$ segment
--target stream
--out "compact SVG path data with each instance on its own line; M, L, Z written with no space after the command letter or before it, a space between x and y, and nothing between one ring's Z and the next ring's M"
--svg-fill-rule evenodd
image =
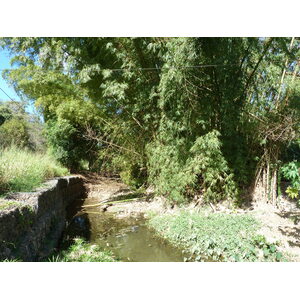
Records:
M181 250L176 248L166 241L160 238L150 229L146 225L146 219L130 217L120 219L115 217L114 213L110 212L101 212L99 207L90 207L87 209L82 207L94 202L95 199L87 198L84 200L73 204L69 209L68 223L60 245L62 249L67 247L74 237L81 237L93 244L98 244L101 248L109 250L121 261L142 262L180 262L184 261L184 256Z

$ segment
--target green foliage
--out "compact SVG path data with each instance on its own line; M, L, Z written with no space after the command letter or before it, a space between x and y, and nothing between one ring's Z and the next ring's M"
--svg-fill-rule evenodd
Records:
M104 250L100 249L99 246L90 244L86 242L80 238L76 238L73 243L67 250L63 251L57 255L55 255L49 258L49 262L112 262L116 261L111 252Z
M142 171L143 171L142 168L138 167L140 166L136 164L123 169L125 169L125 170L120 172L120 176L122 180L125 184L127 184L132 187L138 188L141 187L146 180L145 175Z
M300 87L299 83L292 74L298 73L299 39L281 38L226 38L4 38L0 40L0 46L5 47L14 55L12 62L18 68L4 71L4 75L23 99L34 99L36 106L43 115L47 126L48 141L56 157L71 169L79 168L79 161L88 159L90 167L120 173L125 181L135 186L148 182L156 186L158 193L167 195L171 201L182 202L200 192L207 201L219 201L226 198L235 199L240 188L245 188L256 180L255 175L271 166L273 175L278 169L278 161L290 142L299 139L300 109L299 103Z
M42 135L42 130L43 126L37 115L30 114L25 111L25 105L21 102L7 101L5 102L0 102L0 148L8 147L12 145L15 145L22 148L27 148L32 150L41 152L45 150L45 143L44 138Z
M259 225L253 217L240 215L213 214L207 215L181 211L179 214L166 214L152 217L148 224L155 229L160 235L173 243L186 249L190 256L187 260L194 260L199 261L203 260L224 261L278 261L283 259L282 255L278 250L276 244L268 243L263 236L257 234Z
M62 120L61 122L54 122L48 121L46 129L47 134L47 138L54 156L60 162L64 165L70 168L76 169L78 166L81 157L79 152L78 154L78 147L76 147L76 143L77 139L76 140L77 131L75 127L66 120Z
M174 146L168 145L162 147L159 143L155 148L150 150L149 160L150 162L150 180L157 187L157 192L166 195L170 201L181 202L185 201L185 196L191 196L201 193L206 201L215 202L229 197L235 200L236 194L236 188L225 159L224 158L221 151L221 144L218 138L220 134L216 131L211 132L198 138L187 152L179 151L180 147L180 141Z
M21 262L21 260L19 259L6 259L1 262Z
M235 200L237 196L237 190L233 178L233 174L231 174L229 168L221 150L221 144L219 138L220 134L216 131L213 131L203 136L198 138L190 149L191 155L187 162L187 169L194 178L193 183L196 189L201 187L204 199L208 201L215 202L226 199L226 198Z
M291 197L293 199L298 198L300 191L300 163L296 161L291 162L285 164L285 165L281 167L281 172L284 178L289 181L291 185L287 188L286 192L290 198Z
M62 176L68 173L66 168L64 168L49 155L45 154L34 153L27 150L18 149L14 146L0 151L0 194L10 192L29 191L41 185L46 180L58 176Z
M12 145L15 145L22 148L28 146L29 144L29 135L27 129L26 124L24 120L20 120L15 118L11 118L3 123L0 127L0 146L1 148L8 147Z

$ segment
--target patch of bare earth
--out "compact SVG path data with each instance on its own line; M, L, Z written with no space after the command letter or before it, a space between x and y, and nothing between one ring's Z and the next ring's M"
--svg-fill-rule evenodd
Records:
M259 233L265 236L269 242L280 241L280 250L286 253L290 254L292 261L300 261L300 227L298 223L300 219L300 210L297 210L294 206L294 208L289 207L288 209L282 207L276 208L272 205L264 203L255 204L253 212L254 216L261 222L262 226Z
M84 202L87 207L98 207L100 211L114 212L116 217L120 218L144 216L150 211L160 213L164 213L171 210L170 206L166 205L166 201L161 197L153 197L153 191L150 189L144 192L135 191L131 189L118 178L110 178L104 177L94 174L86 174L84 177L87 190L87 201Z

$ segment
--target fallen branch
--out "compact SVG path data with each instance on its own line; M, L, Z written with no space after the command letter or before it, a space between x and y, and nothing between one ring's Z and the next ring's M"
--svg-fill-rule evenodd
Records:
M145 199L148 197L146 196L144 197L134 198L119 200L114 200L116 201L109 199L105 200L100 202L96 204L86 205L82 206L83 208L90 207L95 207L100 206L104 204L123 203L121 202L124 202L133 201Z
M104 202L100 202L100 203L88 205L84 205L82 206L83 208L90 207L94 207L102 205L102 203L106 203Z
M102 203L110 204L119 203L133 201L145 199L148 197L141 197L139 198L133 198L121 200L113 201L114 200L110 201L106 201Z

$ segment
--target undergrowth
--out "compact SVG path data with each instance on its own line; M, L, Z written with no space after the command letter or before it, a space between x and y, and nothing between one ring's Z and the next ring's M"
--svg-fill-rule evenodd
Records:
M258 222L251 216L232 215L222 214L211 214L207 216L201 214L190 212L181 212L177 214L154 215L149 221L149 225L156 230L158 234L170 241L177 246L184 247L188 255L185 260L194 261L200 261L204 260L221 261L281 261L284 259L282 253L278 251L277 244L271 244L266 241L265 237L257 234L259 227Z
M48 154L36 153L32 152L12 146L12 147L0 151L0 195L9 192L13 192L30 191L39 186L47 179L57 176L62 176L68 174L68 170L60 165L57 161Z
M116 261L111 252L106 250L102 250L99 246L95 245L91 245L80 238L76 238L73 245L72 245L66 250L57 255L53 255L49 260L51 262L112 262Z

